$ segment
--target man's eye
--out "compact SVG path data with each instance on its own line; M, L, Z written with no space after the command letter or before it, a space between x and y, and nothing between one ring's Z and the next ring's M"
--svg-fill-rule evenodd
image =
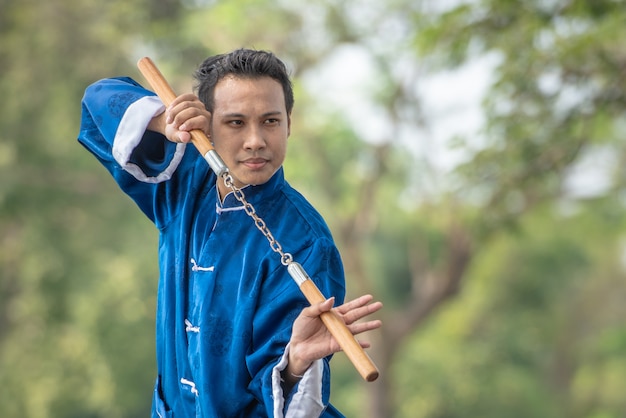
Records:
M240 120L233 120L228 123L232 125L239 126L243 124L244 123Z
M271 125L280 123L279 122L279 120L274 118L270 118L272 119L267 119L265 122L265 124Z

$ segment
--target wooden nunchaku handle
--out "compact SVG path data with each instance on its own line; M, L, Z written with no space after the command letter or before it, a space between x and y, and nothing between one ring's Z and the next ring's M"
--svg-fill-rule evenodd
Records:
M380 372L343 321L334 311L324 313L320 316L323 322L362 377L369 382L376 380ZM138 61L137 65L142 74L167 107L177 96L164 77L150 58L144 57ZM307 299L311 304L320 303L326 299L301 266L294 262L288 266L290 273ZM209 163L213 167L216 158L219 159L208 137L200 130L194 130L190 132L193 144ZM217 165L218 172L221 166L226 169L220 159ZM206 158L210 154L214 155Z

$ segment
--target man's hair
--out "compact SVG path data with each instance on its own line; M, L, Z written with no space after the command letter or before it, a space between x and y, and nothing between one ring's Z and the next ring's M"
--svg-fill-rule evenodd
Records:
M283 89L287 113L290 114L293 108L294 102L293 88L285 64L271 52L246 49L239 49L229 53L208 57L199 67L194 74L196 82L195 88L198 96L209 112L213 112L214 104L214 90L219 81L228 76L234 76L240 78L252 78L269 77L280 83Z

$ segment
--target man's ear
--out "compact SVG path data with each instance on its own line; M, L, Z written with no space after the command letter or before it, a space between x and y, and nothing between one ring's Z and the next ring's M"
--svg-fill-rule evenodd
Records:
M288 126L287 135L289 138L291 131L291 113L288 113L287 118Z
M214 146L214 142L212 137L213 129L213 121L212 114L213 113L209 112L209 123L208 132L206 133L207 137L210 141L211 145Z

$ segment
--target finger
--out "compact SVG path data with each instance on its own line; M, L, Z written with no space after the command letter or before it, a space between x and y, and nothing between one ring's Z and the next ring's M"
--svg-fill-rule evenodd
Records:
M166 112L167 116L166 123L170 124L174 122L177 115L188 106L184 105L188 101L183 101L181 96L179 96L167 107Z
M188 102L199 101L199 98L195 95L191 93L185 93L180 95L173 100L168 107L169 108L171 109L184 102Z
M347 302L336 308L337 312L341 314L345 314L351 310L361 307L368 304L374 297L371 295L367 294Z
M198 100L195 96L191 95L189 100L183 100L187 96L180 96L167 107L167 123L174 123L175 125L179 125L186 120L198 115L202 115L206 113L206 109L203 103Z
M357 341L362 348L367 349L371 347L371 343L367 341L365 341L357 340ZM337 344L336 346L333 346L333 352L339 352L343 351L342 347Z
M330 311L334 307L335 297L332 297L322 302L312 305L303 309L302 313L306 316L311 317L318 317L321 313Z
M185 120L178 128L179 130L188 131L195 130L195 129L203 131L206 134L209 127L208 125L207 114L200 114L202 115L193 116Z
M381 302L376 302L369 305L355 309L343 315L343 318L346 324L351 324L380 310L383 306Z
M382 326L382 321L378 320L372 320L372 321L350 324L348 327L352 334L355 335L361 334L361 333L378 329Z
M181 110L175 110L167 114L170 121L170 123L177 129L185 130L206 128L208 124L208 116L206 112L200 109L193 107L189 107ZM194 125L191 128L190 125Z

